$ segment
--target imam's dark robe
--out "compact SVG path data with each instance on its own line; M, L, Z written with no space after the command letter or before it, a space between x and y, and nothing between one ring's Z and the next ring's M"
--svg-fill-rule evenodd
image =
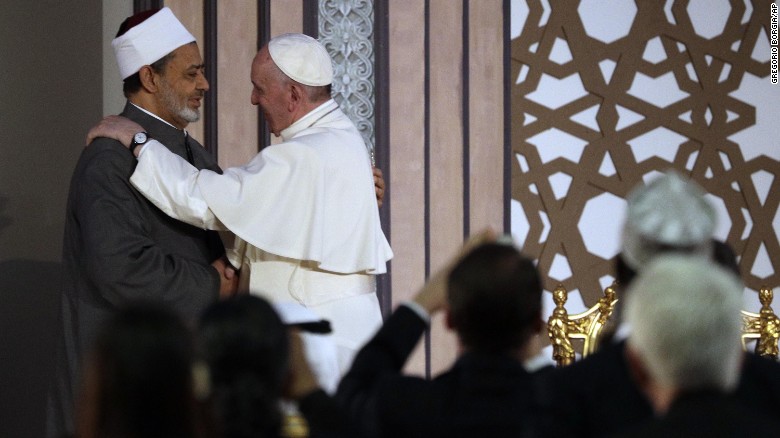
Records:
M218 235L175 220L160 211L130 185L129 180L136 166L136 158L119 141L99 137L83 150L73 174L67 204L62 257L64 272L60 314L62 331L59 335L55 383L51 386L47 406L47 436L61 436L73 433L73 402L78 395L81 376L81 363L91 347L102 324L121 306L131 300L143 299L161 302L175 310L186 319L194 321L206 306L218 299L220 282L219 275L209 264L225 252ZM128 102L122 115L140 124L152 138L158 139L175 153L187 159L185 133L145 113ZM200 144L188 138L195 166L220 171L213 158Z

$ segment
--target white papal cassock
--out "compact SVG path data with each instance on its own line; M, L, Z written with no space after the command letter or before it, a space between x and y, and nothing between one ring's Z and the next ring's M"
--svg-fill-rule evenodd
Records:
M206 229L229 230L236 235L235 245L227 253L232 264L241 268L242 286L275 302L290 300L297 301L331 322L342 372L348 367L356 350L363 345L381 324L381 315L377 298L374 274L386 273L386 262L392 258L392 251L381 229L369 156L361 136L353 124L333 100L329 100L281 132L283 143L267 147L244 166L226 169L222 175L208 170L199 170L155 141L148 142L142 150L131 183L165 213L180 220Z

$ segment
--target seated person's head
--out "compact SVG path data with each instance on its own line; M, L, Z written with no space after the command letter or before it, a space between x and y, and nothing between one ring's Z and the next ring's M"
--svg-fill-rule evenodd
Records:
M678 393L704 390L729 391L737 385L742 350L740 341L741 321L742 286L732 273L702 257L670 254L658 256L639 275L633 283L627 300L625 320L632 327L628 342L629 362L633 364L639 385L647 390L657 410L662 412Z
M195 401L192 391L193 344L190 331L172 311L153 303L135 303L118 312L99 333L94 349L87 358L85 369L85 384L79 408L78 434L82 437L166 437L172 436L195 437Z
M713 256L713 234L716 223L716 212L705 196L705 191L697 184L674 171L670 171L646 185L635 188L627 198L626 220L622 232L621 252L616 259L616 279L625 291L639 270L657 255L667 253L695 254L708 258Z
M288 331L278 315L269 303L263 299L252 295L240 295L214 304L207 309L201 318L197 335L197 342L200 352L208 366L211 380L211 400L214 406L218 436L246 436L261 437L278 435L282 420L279 402L288 372Z
M541 329L541 284L538 272L532 261L522 255L513 246L495 243L488 243L477 247L465 256L452 270L448 278L448 324L457 332L463 347L469 350L493 353L512 353L522 348L531 336Z

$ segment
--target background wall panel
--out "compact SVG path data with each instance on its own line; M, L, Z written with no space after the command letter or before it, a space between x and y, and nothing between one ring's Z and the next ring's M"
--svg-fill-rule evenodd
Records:
M430 0L422 2L402 1L390 2L389 26L390 74L390 149L392 205L390 226L395 257L393 262L392 291L394 304L411 296L422 284L426 275L436 271L456 252L466 235L490 225L501 232L508 219L508 209L504 201L508 178L504 171L505 152L503 114L504 66L503 1L493 0L487 2ZM434 318L427 344L419 346L407 369L434 375L450 365L457 352L457 339L444 328L442 315ZM421 71L428 76L420 79Z
M219 93L218 97L219 117L219 163L223 168L245 164L258 153L258 107L252 105L250 100L252 88L250 77L251 64L257 51L258 18L256 0L232 0L218 3L218 67Z
M290 32L299 33L303 31L303 0L270 0L270 28L269 37L271 38L277 35ZM277 137L270 133L270 144L277 144L281 142L281 137Z
M392 301L394 305L413 296L425 279L425 178L424 145L425 139L424 90L424 35L421 31L425 25L425 3L421 0L389 1L389 80L390 158L391 176L389 187L393 194L393 203L391 213L392 245L395 256L392 262ZM422 374L424 370L424 358L418 351L408 367L414 372Z
M469 202L470 232L475 233L488 226L499 232L503 231L505 210L503 188L505 183L504 166L504 82L503 57L504 45L502 0L469 1L468 30L468 85L469 135L468 139L469 153Z
M303 0L270 0L271 22L271 37L284 33L291 32L297 32L299 33L303 31Z
M429 212L428 222L430 248L428 265L432 274L441 268L460 247L464 234L464 209L463 102L463 3L446 0L432 0L429 5L429 86L427 103L429 115L428 137L429 159L428 168ZM431 373L436 374L453 360L457 352L457 337L445 328L443 315L438 315L433 319L430 338L431 364Z

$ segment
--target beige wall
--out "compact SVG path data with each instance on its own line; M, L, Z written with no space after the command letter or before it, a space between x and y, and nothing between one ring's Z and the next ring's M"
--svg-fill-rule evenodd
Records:
M475 232L487 226L502 231L504 214L503 199L503 60L502 5L500 0L472 2L464 10L461 2L431 1L427 17L424 1L391 2L389 10L390 92L390 185L392 197L390 226L395 257L392 264L392 300L394 305L412 297L426 279L426 258L430 273L440 269L462 243L466 229ZM442 316L436 316L433 321L430 337L430 371L434 375L449 365L457 354L457 341L444 327ZM422 342L407 368L410 372L422 374L426 369ZM425 27L431 40L425 52ZM428 67L428 97L426 101L426 63Z
M125 98L122 91L122 82L111 44L111 42L116 35L120 25L124 19L132 14L132 2L125 0L102 0L102 26L103 32L102 36L103 52L103 79L102 83L103 95L103 115L116 114L122 111L125 103Z

